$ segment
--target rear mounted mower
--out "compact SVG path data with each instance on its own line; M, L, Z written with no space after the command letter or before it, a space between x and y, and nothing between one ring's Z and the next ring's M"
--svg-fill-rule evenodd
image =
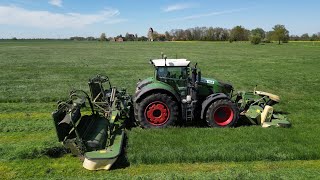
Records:
M119 156L121 152L124 135L124 130L126 123L130 118L130 110L132 106L131 96L127 94L125 89L119 90L111 85L107 76L101 76L99 75L89 80L88 84L91 92L90 97L86 92L79 90L71 91L69 100L62 102L58 102L58 109L52 113L58 139L67 148L71 150L71 153L84 159L83 167L89 170L109 169ZM103 84L108 83L109 87L107 90L104 90ZM85 106L87 102L89 105L89 112Z

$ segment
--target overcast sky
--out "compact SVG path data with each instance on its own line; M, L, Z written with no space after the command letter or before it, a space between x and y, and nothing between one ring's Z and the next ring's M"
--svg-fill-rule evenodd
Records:
M320 25L319 21L320 13L320 1L312 0L297 1L289 0L230 0L226 1L216 0L192 0L188 1L162 0L116 0L112 1L102 0L88 0L84 1L76 0L0 0L0 38L10 38L14 37L23 38L67 38L71 36L92 36L99 37L102 32L105 32L107 36L125 35L126 32L146 36L149 26L160 33L174 29L184 29L199 26L207 26L231 28L237 25L241 25L248 29L252 29L257 27L261 27L266 30L271 30L275 24L284 24L290 32L292 34L300 35L304 33L310 34L320 32Z

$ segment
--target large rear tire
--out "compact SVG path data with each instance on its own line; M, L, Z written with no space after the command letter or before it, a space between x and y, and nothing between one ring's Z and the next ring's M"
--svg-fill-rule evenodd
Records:
M206 118L207 124L211 127L234 127L237 122L239 118L239 111L235 103L228 99L222 99L214 102L210 105L206 113Z
M173 125L178 119L178 109L177 102L173 100L174 99L166 94L159 93L155 93L157 94L152 94L149 96L141 100L140 103L136 103L135 106L135 113L136 119L139 125L143 128L164 128L168 126Z

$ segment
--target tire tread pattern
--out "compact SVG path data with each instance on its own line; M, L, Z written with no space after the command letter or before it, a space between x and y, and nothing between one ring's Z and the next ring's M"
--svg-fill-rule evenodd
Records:
M222 128L227 127L234 127L236 124L239 118L239 110L235 103L228 99L220 99L210 104L209 108L207 109L206 116L206 121L208 125L208 126L213 127L218 127ZM231 107L234 113L234 115L233 119L229 124L225 126L221 126L215 123L214 119L213 118L213 113L217 107L222 106L222 105Z
M154 93L141 100L140 102L134 104L134 114L138 125L143 128L164 128L173 125L178 121L178 118L179 114L177 102L170 96L166 94L160 93ZM146 119L144 113L145 109L148 105L150 103L155 101L160 101L164 103L168 106L170 113L170 115L168 121L164 124L160 126L155 126L149 123Z

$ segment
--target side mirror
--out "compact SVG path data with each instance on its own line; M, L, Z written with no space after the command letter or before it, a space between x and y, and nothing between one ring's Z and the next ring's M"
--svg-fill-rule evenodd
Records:
M197 80L199 82L201 82L201 71L200 70L198 71Z

